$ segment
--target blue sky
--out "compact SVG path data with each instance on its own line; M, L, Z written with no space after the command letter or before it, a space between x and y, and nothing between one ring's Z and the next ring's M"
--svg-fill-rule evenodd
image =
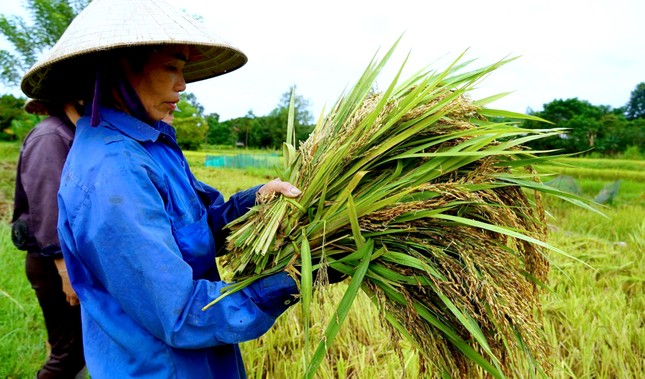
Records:
M249 111L264 116L277 106L283 93L295 84L299 95L309 100L312 113L316 116L326 107L330 108L345 89L353 85L377 50L386 50L402 34L403 40L378 82L381 89L387 86L406 55L410 53L404 77L426 66L441 69L468 48L466 58L477 59L472 67L489 64L508 56L520 56L484 80L472 95L479 98L503 92L513 92L491 106L496 108L525 113L526 109L541 110L544 104L556 99L576 97L596 105L624 106L638 83L645 81L645 0L514 0L456 0L450 1L392 0L260 1L168 0L189 13L200 16L208 27L246 53L249 58L247 65L230 74L189 85L187 91L195 94L207 113L218 112L223 120L244 115ZM27 15L18 1L2 1L0 13Z

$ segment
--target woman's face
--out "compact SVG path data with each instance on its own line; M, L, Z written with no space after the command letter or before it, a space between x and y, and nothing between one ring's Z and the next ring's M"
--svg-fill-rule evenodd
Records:
M159 121L175 110L180 98L180 93L187 89L183 74L184 67L189 57L189 46L170 46L162 47L151 53L140 72L135 72L126 69L128 79L139 97L149 117L154 121Z

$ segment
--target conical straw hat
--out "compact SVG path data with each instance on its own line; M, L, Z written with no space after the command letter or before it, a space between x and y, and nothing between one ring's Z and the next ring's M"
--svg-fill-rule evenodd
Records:
M248 59L241 51L216 36L203 25L182 11L162 0L94 0L75 18L56 44L26 73L21 82L21 89L28 97L47 100L67 100L77 98L93 81L94 69L93 64L103 52L121 48L150 45L177 44L191 46L190 58L184 69L185 82L193 82L228 73L244 65Z

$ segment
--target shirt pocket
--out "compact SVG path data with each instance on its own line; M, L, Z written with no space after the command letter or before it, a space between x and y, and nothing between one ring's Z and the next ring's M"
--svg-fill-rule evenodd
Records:
M208 224L208 214L204 211L202 215L197 221L178 228L173 231L174 235L183 258L193 268L193 278L197 279L202 277L204 273L209 272L215 264L214 239Z

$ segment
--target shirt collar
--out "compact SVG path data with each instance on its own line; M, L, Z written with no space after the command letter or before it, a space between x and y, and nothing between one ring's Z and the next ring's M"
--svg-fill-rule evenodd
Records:
M174 141L176 137L175 131L173 127L161 121L155 122L152 126L124 112L108 108L101 108L100 111L102 122L107 122L110 126L131 138L141 142L149 141L156 142L158 139L161 134L169 135Z

